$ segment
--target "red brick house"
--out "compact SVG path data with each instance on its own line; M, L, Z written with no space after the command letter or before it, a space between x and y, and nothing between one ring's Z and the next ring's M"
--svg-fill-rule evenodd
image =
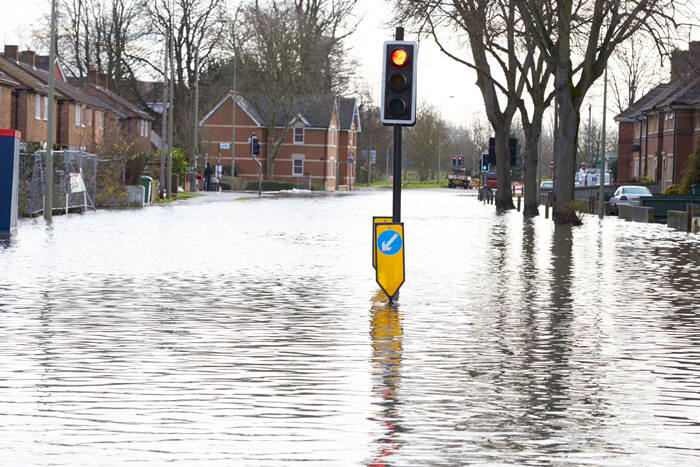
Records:
M622 182L647 177L660 185L661 189L680 182L688 162L688 156L696 151L700 145L700 42L691 42L688 51L677 51L672 58L671 81L657 86L615 118L619 126L618 157L618 179Z
M268 150L266 142L269 129L260 114L261 105L253 103L230 91L200 120L202 154L215 164L220 158L222 165L231 165L232 119L235 110L235 159L237 176L256 180L258 176L258 166L251 157L248 140L254 133L261 143L260 158L267 173L263 176L278 181L304 184L306 180L329 191L352 189L355 184L355 156L357 144L357 133L361 131L357 101L353 99L338 98L330 96L321 96L299 99L287 106L291 110L279 111L274 130L274 140L284 139L271 167L267 164Z
M23 141L45 142L48 116L48 83L49 77L48 60L42 60L47 68L43 69L37 66L36 55L33 51L24 51L17 55L17 46L5 46L4 54L0 59L0 70L13 78L18 83L13 92L13 100L12 127L22 133ZM56 145L73 149L94 150L103 140L104 128L102 124L107 107L99 101L67 83L60 66L56 63L51 71L55 77Z
M12 127L12 96L13 90L20 84L16 81L11 79L4 73L0 71L0 128L8 129Z
M151 135L155 118L107 88L107 75L98 73L95 69L89 69L87 78L83 79L75 78L69 78L69 82L80 89L80 91L92 97L108 110L104 126L129 142L133 144L132 151L137 152L150 153L153 149Z

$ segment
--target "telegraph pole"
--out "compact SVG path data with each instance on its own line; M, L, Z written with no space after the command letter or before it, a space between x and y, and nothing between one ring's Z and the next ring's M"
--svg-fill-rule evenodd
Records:
M232 102L232 132L231 151L232 155L231 166L231 176L235 178L235 138L236 116L236 63L237 56L234 54L233 73L233 79Z
M52 0L51 13L50 49L49 58L49 79L47 129L47 136L45 156L45 187L44 210L44 217L47 223L52 223L53 197L53 155L54 133L54 106L55 84L55 75L53 72L53 68L55 61L56 49L56 0Z
M195 96L194 113L193 136L193 157L195 164L195 172L196 170L197 159L198 153L198 116L199 94L199 50L197 48L195 58Z
M166 183L167 189L167 198L170 199L172 195L172 165L173 143L173 131L174 109L174 66L173 51L172 28L171 26L170 31L171 36L169 41L170 69L169 102L168 141L169 140L168 151ZM174 15L174 8L171 14Z
M161 132L160 177L160 192L162 193L167 190L166 185L166 169L165 164L167 141L167 137L166 133L167 127L168 97L168 80L169 82L168 73L169 45L170 34L169 29L166 31L164 55L163 88L161 119Z
M602 150L600 162L600 178L599 201L599 216L602 220L605 214L604 210L605 206L604 192L605 180L606 150L606 127L607 99L607 66L606 64L604 76L604 88L603 109L602 130L602 134L601 138L602 142Z

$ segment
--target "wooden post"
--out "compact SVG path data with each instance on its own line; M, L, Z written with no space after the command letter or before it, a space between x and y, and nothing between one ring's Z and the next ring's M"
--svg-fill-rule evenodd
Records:
M545 206L545 219L548 219L549 217L549 203L546 203Z
M521 208L521 198L519 195L517 198L517 211L520 212Z

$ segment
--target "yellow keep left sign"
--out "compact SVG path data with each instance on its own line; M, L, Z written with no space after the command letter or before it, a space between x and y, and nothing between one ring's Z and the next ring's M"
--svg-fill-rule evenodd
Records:
M404 255L404 246L405 244L403 223L381 223L375 225L375 249L377 261L376 268L376 281L392 302L405 278Z

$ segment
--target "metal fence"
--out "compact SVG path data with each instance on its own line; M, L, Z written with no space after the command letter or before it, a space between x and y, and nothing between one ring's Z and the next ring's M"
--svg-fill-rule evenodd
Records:
M71 210L80 210L95 209L95 199L97 188L97 169L98 159L96 155L80 151L65 150L63 151L53 151L53 210L67 213ZM20 153L19 194L19 215L24 216L33 216L43 213L46 188L45 160L46 152L42 150L32 154Z

